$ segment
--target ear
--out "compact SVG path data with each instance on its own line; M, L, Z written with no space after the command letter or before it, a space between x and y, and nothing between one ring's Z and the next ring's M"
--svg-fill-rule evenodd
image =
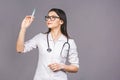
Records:
M64 22L62 19L60 22L61 26Z

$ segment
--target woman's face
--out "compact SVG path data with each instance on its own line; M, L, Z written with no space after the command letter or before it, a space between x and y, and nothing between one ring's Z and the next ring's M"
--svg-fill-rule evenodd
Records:
M48 27L49 28L53 29L56 28L60 28L63 23L63 22L59 17L56 12L52 11L47 14L49 15L45 17L46 19L46 23Z

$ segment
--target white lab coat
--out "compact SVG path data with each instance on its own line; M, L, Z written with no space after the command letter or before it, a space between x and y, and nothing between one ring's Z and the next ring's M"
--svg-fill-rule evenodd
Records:
M58 38L57 42L54 42L52 38L51 33L48 34L48 37L50 48L53 50L50 52L47 51L48 47L47 38L47 34L40 33L34 37L30 40L26 42L25 42L24 46L25 46L23 53L24 51L24 53L29 51L33 49L34 48L38 48L39 52L39 56L38 63L36 71L34 78L34 80L67 80L67 76L66 72L62 71L53 72L48 66L50 63L61 63L65 64L67 57L68 54L68 59L69 63L78 67L79 67L79 61L77 49L76 45L73 39L69 39L69 41L68 41L70 45L69 56L68 53L68 45L66 44L63 49L62 54L60 54L64 43L67 42L67 38L63 35L61 35L59 39Z

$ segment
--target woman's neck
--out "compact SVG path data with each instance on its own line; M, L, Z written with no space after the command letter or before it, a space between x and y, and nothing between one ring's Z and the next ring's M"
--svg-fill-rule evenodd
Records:
M62 34L60 30L60 29L56 30L51 30L51 34L54 41L57 41L61 35Z

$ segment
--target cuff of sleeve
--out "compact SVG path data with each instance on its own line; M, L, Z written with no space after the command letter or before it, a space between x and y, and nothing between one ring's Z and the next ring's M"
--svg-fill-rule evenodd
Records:
M79 68L79 65L77 64L70 64L73 65Z

